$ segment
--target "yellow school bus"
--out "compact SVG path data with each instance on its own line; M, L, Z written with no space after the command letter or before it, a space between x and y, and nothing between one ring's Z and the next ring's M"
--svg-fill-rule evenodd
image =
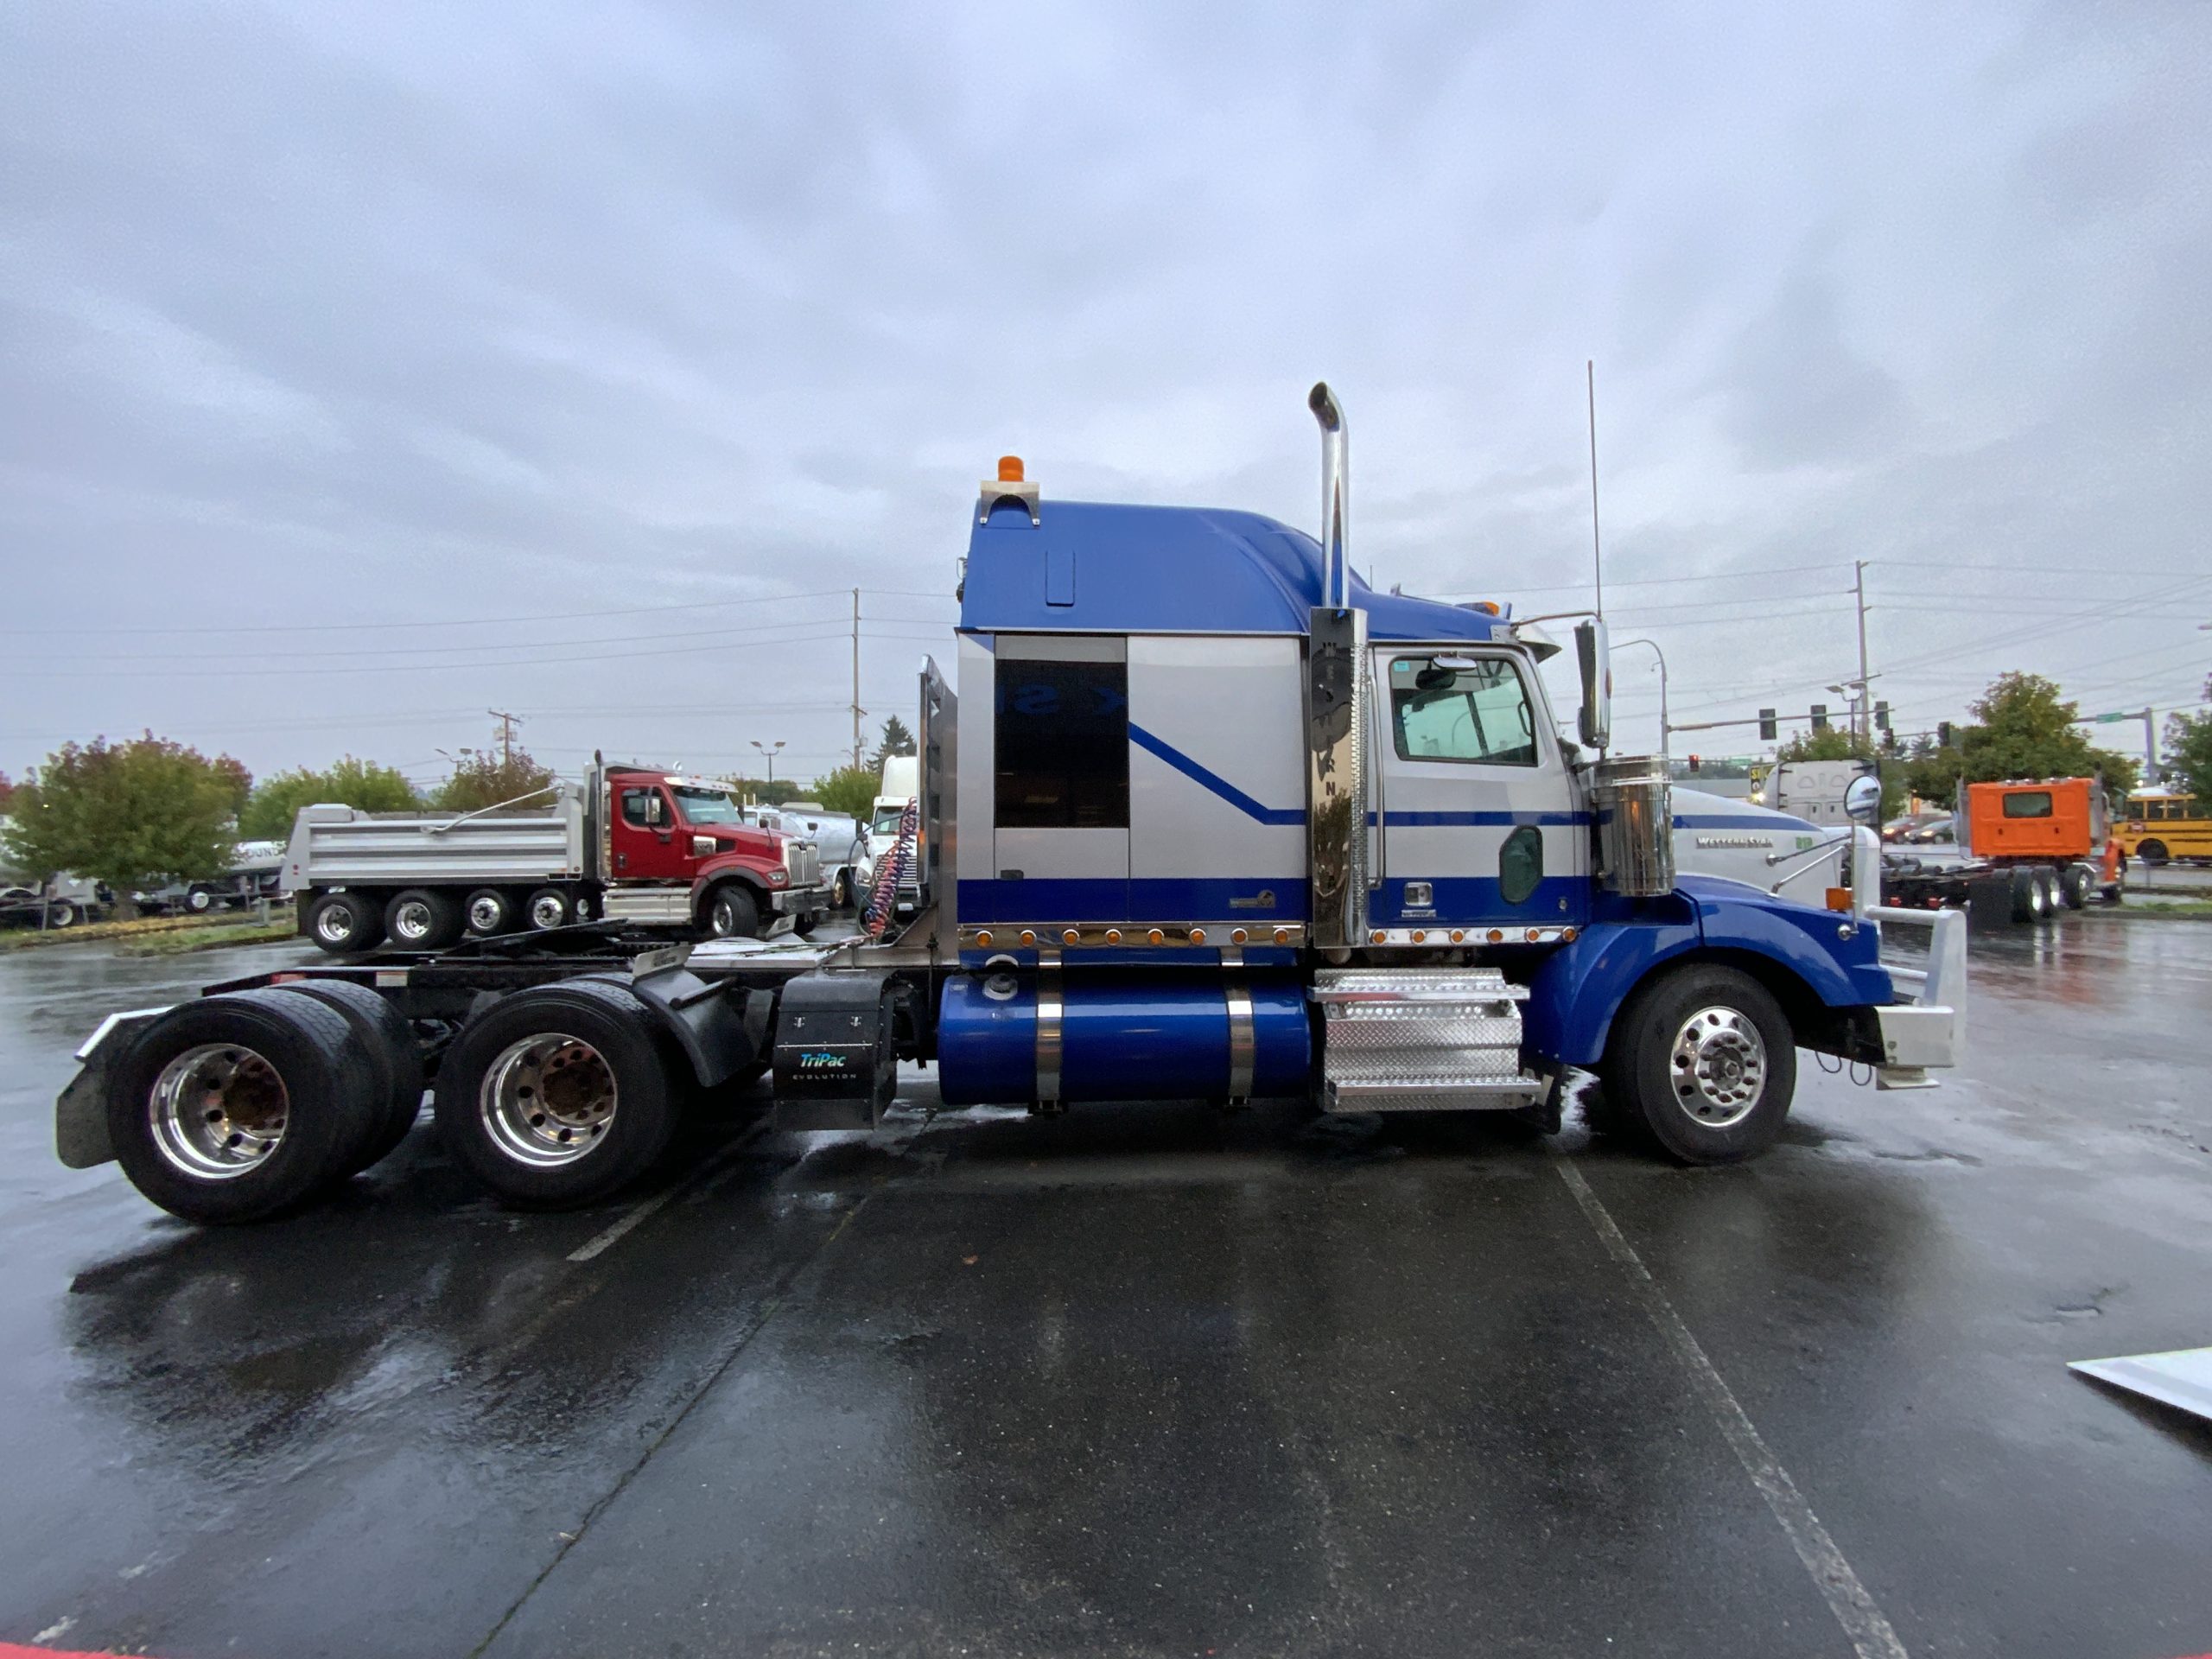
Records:
M2130 859L2140 858L2145 864L2157 865L2180 859L2212 859L2212 817L2189 794L2152 790L2131 795L2126 801L2125 819L2113 826L2113 836Z

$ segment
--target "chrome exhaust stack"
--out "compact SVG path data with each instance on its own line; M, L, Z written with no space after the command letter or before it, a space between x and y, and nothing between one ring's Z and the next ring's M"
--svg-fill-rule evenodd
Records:
M1366 612L1349 604L1348 518L1348 427L1341 407L1325 383L1316 383L1308 398L1323 438L1323 603L1310 613L1306 664L1306 710L1308 758L1308 861L1312 908L1310 938L1316 947L1338 956L1366 943L1368 880L1368 726L1370 719Z

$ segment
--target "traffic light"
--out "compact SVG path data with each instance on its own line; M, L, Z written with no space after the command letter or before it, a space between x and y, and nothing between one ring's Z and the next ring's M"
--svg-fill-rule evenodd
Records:
M1890 707L1886 701L1877 701L1874 705L1873 715L1874 726L1884 732L1891 731Z
M1692 753L1688 758L1688 772L1694 776L1699 773L1700 764L1700 757L1696 753Z
M1937 741L1939 747L1948 748L1954 747L1954 728L1951 721L1939 721L1936 730Z
M1778 736L1777 710L1771 708L1762 708L1759 712L1759 736L1762 741L1775 741Z
M1810 711L1810 724L1813 730L1826 730L1828 725L1827 704L1814 704Z

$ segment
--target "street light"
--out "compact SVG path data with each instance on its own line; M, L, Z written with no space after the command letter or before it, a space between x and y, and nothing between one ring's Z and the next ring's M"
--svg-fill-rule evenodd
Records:
M786 741L778 740L772 746L765 745L759 740L752 740L752 746L763 753L766 760L767 772L766 782L772 785L774 779L773 769L775 756L785 745Z
M1669 739L1670 729L1668 697L1668 670L1662 651L1656 641L1649 638L1640 637L1617 642L1611 648L1616 651L1635 645L1649 645L1658 660L1656 665L1661 679L1661 757L1670 759Z

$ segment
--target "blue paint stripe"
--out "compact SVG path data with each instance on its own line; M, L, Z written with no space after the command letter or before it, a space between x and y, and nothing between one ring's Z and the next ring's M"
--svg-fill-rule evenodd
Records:
M1385 816L1388 827L1516 827L1527 825L1543 827L1585 827L1592 822L1589 814L1567 811L1505 810L1414 810L1389 812ZM1369 821L1371 825L1376 816L1370 812Z
M1808 831L1817 832L1820 827L1808 822L1785 817L1755 817L1747 815L1677 815L1673 819L1673 827L1679 829L1732 829L1764 830L1776 833Z
M1132 741L1262 824L1282 826L1302 824L1306 817L1303 809L1271 809L1172 746L1131 721L1128 728Z

